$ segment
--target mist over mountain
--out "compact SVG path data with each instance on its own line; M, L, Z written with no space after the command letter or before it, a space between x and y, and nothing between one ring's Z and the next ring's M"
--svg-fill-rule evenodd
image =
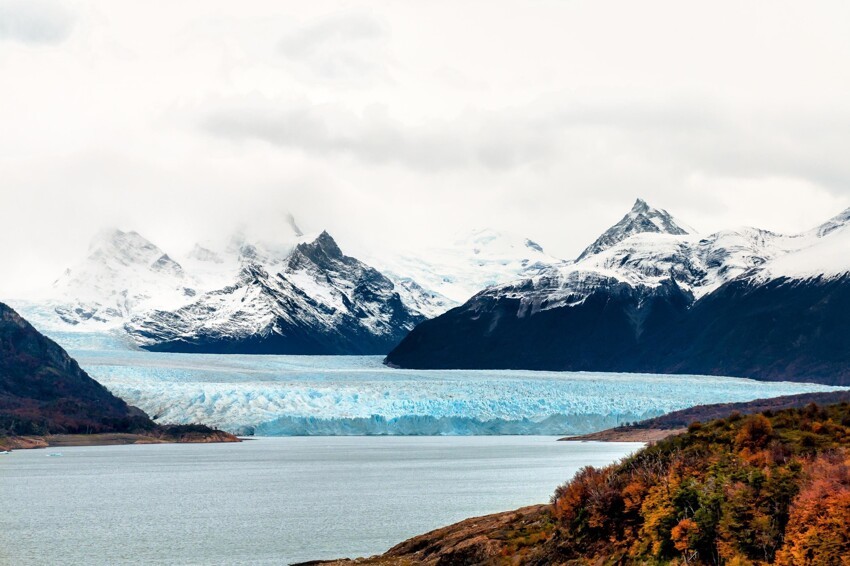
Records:
M53 284L48 298L17 304L42 327L61 331L127 334L128 343L159 351L300 354L386 354L418 323L456 306L486 286L505 282L559 262L530 239L483 228L462 235L446 247L403 253L374 253L365 263L345 254L330 233L304 233L291 214L282 216L276 230L246 226L212 240L199 241L184 253L167 251L135 231L103 230L92 240L85 258L67 269Z

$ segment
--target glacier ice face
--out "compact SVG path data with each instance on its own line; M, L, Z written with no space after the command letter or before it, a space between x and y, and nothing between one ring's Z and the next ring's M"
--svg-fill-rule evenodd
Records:
M388 369L381 364L381 357L195 355L93 350L72 351L84 369L116 394L164 423L200 422L238 433L265 435L318 435L575 434L593 431L703 403L731 402L835 388L811 384L758 382L745 379L715 377L519 371L425 371Z

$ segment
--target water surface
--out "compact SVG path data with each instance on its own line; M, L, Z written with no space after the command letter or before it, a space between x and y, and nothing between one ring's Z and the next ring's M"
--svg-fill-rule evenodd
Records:
M49 564L90 565L125 564L275 564L325 558L372 555L410 537L462 519L547 501L554 490L584 465L605 465L640 447L639 443L556 443L552 437L311 437L261 438L237 444L87 447L22 451L0 456L0 563L12 565Z

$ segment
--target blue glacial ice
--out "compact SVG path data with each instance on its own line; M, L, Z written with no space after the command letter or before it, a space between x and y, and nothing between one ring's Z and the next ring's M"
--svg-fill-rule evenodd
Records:
M516 371L441 371L399 370L383 367L380 357L243 356L166 354L133 351L88 349L71 351L85 370L115 393L165 423L200 422L241 434L274 435L406 435L581 434L699 404L741 401L806 392L836 389L814 384L761 382L740 378L630 374Z

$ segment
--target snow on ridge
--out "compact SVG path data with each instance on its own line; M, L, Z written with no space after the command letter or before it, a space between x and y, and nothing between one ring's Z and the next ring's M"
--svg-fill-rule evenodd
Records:
M753 282L762 283L778 279L800 280L833 279L850 274L850 229L845 225L833 226L826 230L817 229L814 233L807 233L801 239L802 246L796 250L774 258L752 274L750 278Z
M639 199L626 217L596 241L602 243L598 249L574 262L567 262L542 269L535 275L507 282L481 291L480 296L501 296L521 299L520 317L529 312L580 304L595 290L621 284L637 289L650 290L672 280L696 300L712 292L727 282L743 277L757 284L778 278L801 280L839 277L850 272L850 208L825 223L805 232L789 235L751 227L723 230L707 235L658 231L638 231L622 237L624 221L639 217L652 208Z
M655 289L671 278L697 300L737 277L746 277L756 283L782 278L797 280L836 277L850 272L849 208L814 229L790 236L748 227L700 235L664 210L654 208L640 198L622 219L603 233L575 262L561 260L547 254L542 247L527 238L487 228L472 230L455 238L450 246L365 257L366 264L374 266L392 281L404 305L430 319L478 294L520 296L528 292L539 295L525 299L527 311L580 303L592 290L608 285L623 284L642 289ZM97 234L85 261L65 272L54 285L54 294L41 304L62 318L53 322L82 331L118 327L135 315L156 310L172 311L196 302L200 296L234 285L243 267L256 264L272 276L284 270L293 251L301 244L313 243L322 234L304 234L291 216L276 225L272 233L258 234L244 228L222 243L201 242L184 255L170 255L136 232L111 229ZM292 273L289 279L315 301L339 310L344 300L340 294L324 285L323 280L304 273Z
M185 254L173 257L135 231L126 232L116 229L103 230L93 238L88 255L80 264L67 270L54 284L52 293L40 301L39 318L50 327L73 329L80 332L122 328L129 321L159 313L174 312L198 301L201 297L218 292L213 301L221 312L235 313L238 307L224 308L222 302L227 294L220 292L238 283L245 267L255 266L272 276L287 269L292 256L300 246L314 244L327 234L304 234L290 214L271 232L262 233L246 228L239 229L222 242L198 242ZM351 286L334 290L326 277L290 270L290 287L300 285L314 303L301 305L311 310L322 304L315 314L321 318L334 318L322 312L344 310L354 290ZM397 290L403 303L413 311L433 317L452 305L437 294L430 294L415 282L408 280L399 284ZM268 321L267 309L253 300L260 312L239 311L239 319L258 325ZM337 278L337 284L345 286L345 276ZM379 323L367 319L366 324L379 327ZM166 324L164 317L157 315L161 324Z
M52 296L47 302L54 305L55 314L65 323L82 328L93 326L118 327L130 313L148 308L154 304L176 306L193 297L197 281L185 272L181 265L160 248L136 232L111 229L102 231L92 240L87 257L77 265L67 269L54 283Z

